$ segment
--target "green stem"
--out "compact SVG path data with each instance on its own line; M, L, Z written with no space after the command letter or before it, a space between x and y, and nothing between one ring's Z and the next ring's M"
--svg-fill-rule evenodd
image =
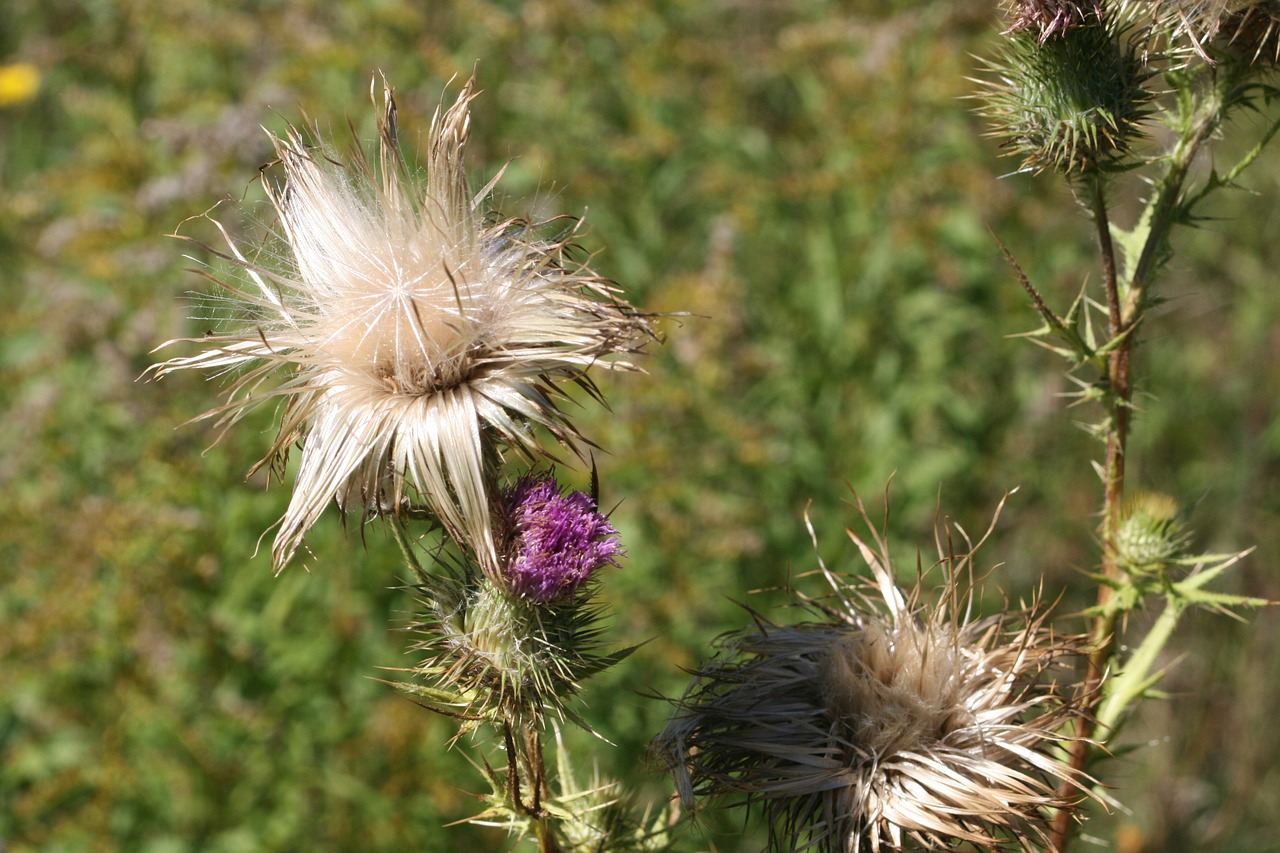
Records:
M1192 204L1204 196L1203 191L1189 200L1182 197L1183 189L1190 168L1201 149L1222 123L1226 93L1236 84L1232 74L1210 70L1213 80L1202 98L1187 97L1182 100L1181 121L1182 132L1167 160L1167 170L1156 186L1139 222L1138 229L1147 231L1142 251L1125 284L1124 319L1131 325L1138 320L1145 305L1146 294L1159 268L1168 255L1168 234Z
M1109 682L1105 697L1099 707L1096 719L1098 728L1108 740L1115 735L1126 711L1151 685L1153 671L1160 652L1166 645L1185 607L1183 603L1169 595L1164 609L1139 646L1129 657L1121 668Z
M389 525L406 565L414 572L415 577L422 578L425 573L413 550L411 541L409 539L402 520L398 516L394 516Z

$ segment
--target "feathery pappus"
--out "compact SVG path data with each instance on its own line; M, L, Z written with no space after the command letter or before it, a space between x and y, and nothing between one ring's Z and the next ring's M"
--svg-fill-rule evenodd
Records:
M871 544L848 532L870 570L869 578L851 579L820 568L833 593L830 598L800 600L811 621L778 625L755 613L755 626L726 637L718 654L696 671L667 728L654 740L652 751L672 772L680 799L691 809L700 798L741 795L747 808L764 814L774 851L817 850L837 853L949 849L960 841L991 848L1015 846L1033 849L1046 838L1050 810L1062 804L1061 781L1087 795L1087 780L1069 768L1055 747L1070 738L1063 726L1079 714L1079 699L1046 676L1063 657L1080 652L1081 638L1054 634L1036 606L971 619L975 592L960 585L971 566L973 547L961 556L939 549L946 580L928 603L920 584L905 594L896 583L882 537L872 528Z
M204 414L226 427L266 400L284 401L278 434L262 462L280 473L293 445L302 444L302 455L293 492L273 545L273 561L278 571L295 553L329 502L363 516L425 507L490 570L496 566L490 472L508 449L530 458L550 452L537 442L538 427L575 452L584 440L561 408L566 382L599 397L588 371L595 365L626 369L652 336L651 324L585 263L576 260L576 220L551 239L541 236L555 224L493 219L481 208L497 178L473 197L463 168L474 88L469 80L450 108L437 110L429 134L424 176L411 171L401 154L393 91L385 85L376 164L358 149L346 159L294 128L273 139L278 159L264 180L285 250L275 264L260 262L215 222L230 247L218 255L238 267L242 283L214 278L252 316L237 329L184 340L203 346L198 354L172 358L152 368L158 377L183 369L209 369L234 375L225 404Z

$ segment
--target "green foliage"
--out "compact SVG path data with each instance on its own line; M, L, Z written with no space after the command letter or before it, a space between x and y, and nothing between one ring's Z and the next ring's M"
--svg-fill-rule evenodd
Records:
M809 507L833 568L853 563L831 533L850 521L845 481L871 495L895 474L890 541L909 555L926 540L938 496L962 523L980 524L1007 488L1018 486L991 546L996 581L1015 598L1036 585L1066 590L1062 614L1086 606L1074 567L1090 566L1096 479L1071 462L1092 449L1061 412L1055 361L1003 336L1025 329L1030 314L987 226L1024 261L1029 278L1069 303L1091 236L1054 191L1006 172L962 98L993 28L995 8L944 3L587 3L576 0L210 4L184 0L14 0L0 5L0 61L36 62L44 80L35 99L0 112L0 482L7 499L0 532L0 835L9 850L501 850L504 833L443 825L480 812L485 779L447 746L454 730L378 682L379 668L404 666L410 602L394 544L375 524L362 533L326 516L309 541L317 556L275 578L255 542L283 511L287 493L241 477L269 446L270 412L260 412L202 456L216 435L183 422L212 405L214 385L189 376L135 384L160 340L204 331L174 297L205 286L183 270L190 247L162 237L225 197L260 199L252 180L272 154L266 134L304 116L341 133L349 115L367 140L368 84L380 68L397 87L401 112L423 127L449 78L478 73L472 165L484 179L511 161L500 188L508 215L585 211L598 267L650 311L678 311L644 377L605 377L612 411L580 426L601 445L602 498L631 556L605 579L616 646L652 640L585 690L581 712L617 749L586 739L610 773L659 802L670 790L639 758L670 709L644 694L676 694L713 636L744 624L735 599L766 609L777 599L747 594L816 567L801 515ZM1192 342L1138 366L1161 398L1139 400L1133 482L1202 499L1193 514L1209 551L1248 541L1277 554L1280 460L1275 322L1280 313L1271 195L1222 194L1196 213L1230 219L1230 236L1192 231L1163 292L1173 308L1141 331ZM1268 725L1278 682L1274 617L1260 617L1255 631L1198 621L1165 651L1188 659L1165 683L1176 725L1149 716L1129 729L1173 734L1132 771L1129 824L1155 849L1255 849L1269 843L1278 794L1262 783L1280 748ZM717 818L693 831L683 848L759 849L759 835ZM1234 580L1238 595L1280 598L1270 560L1250 561ZM1276 168L1259 163L1251 187L1273 185ZM260 227L249 220L235 236L252 241ZM1233 733L1259 733L1248 751Z

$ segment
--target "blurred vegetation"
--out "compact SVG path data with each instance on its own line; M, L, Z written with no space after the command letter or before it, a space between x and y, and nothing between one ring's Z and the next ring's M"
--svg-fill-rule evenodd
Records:
M379 667L403 664L406 595L394 546L377 527L344 531L335 516L313 529L313 558L275 578L256 538L282 513L288 491L241 478L267 446L270 411L215 442L208 425L177 426L213 405L216 385L193 376L137 383L159 341L199 331L183 293L204 289L170 232L224 198L255 198L252 182L271 150L264 132L309 115L325 132L370 134L369 81L379 69L398 87L404 138L424 131L448 81L476 72L472 161L476 187L510 161L498 199L505 214L586 213L598 267L651 310L676 312L645 376L602 377L612 413L584 412L585 431L611 452L598 465L631 557L609 580L619 645L653 640L587 693L587 716L618 748L586 740L606 768L658 800L668 787L639 757L669 709L647 694L674 695L713 637L780 599L747 591L779 585L816 565L802 518L807 507L832 565L854 566L843 532L850 486L876 505L891 475L891 539L905 555L925 549L938 505L976 532L1006 490L1017 486L986 554L996 582L1014 599L1043 584L1069 628L1090 587L1078 574L1095 563L1096 449L1055 396L1068 387L1051 359L1011 336L1037 324L987 228L997 232L1041 285L1071 294L1089 271L1089 231L1068 194L1048 180L1012 176L966 101L976 64L998 25L994 3L720 0L607 3L567 0L198 3L193 0L11 0L0 6L0 64L28 64L39 73L39 90L0 109L0 470L0 843L7 851L215 851L503 849L503 836L445 824L477 812L478 777L448 741L453 731L376 681ZM1145 330L1144 399L1132 444L1131 482L1198 501L1193 521L1205 549L1260 548L1234 580L1240 592L1278 599L1280 398L1279 161L1274 156L1247 177L1252 192L1225 195L1209 227L1184 237L1166 314ZM1272 816L1280 812L1280 737L1269 719L1280 698L1279 620L1264 611L1249 626L1197 616L1170 650L1169 700L1148 704L1114 766L1129 813L1097 818L1086 830L1111 850L1277 850ZM684 849L758 850L760 837L728 815L692 829Z

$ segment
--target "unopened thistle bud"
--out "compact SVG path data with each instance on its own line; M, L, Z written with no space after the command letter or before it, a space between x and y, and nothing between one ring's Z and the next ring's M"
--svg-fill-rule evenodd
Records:
M1103 171L1123 165L1146 117L1152 94L1143 86L1151 74L1146 65L1146 31L1120 24L1091 13L1082 20L1057 32L1052 38L1043 38L1041 30L1027 29L1012 32L999 56L985 63L993 78L983 81L986 106L979 111L992 123L991 136L1002 139L1010 154L1022 157L1021 171L1053 170L1070 175Z
M1062 695L1045 675L1061 656L1078 652L1079 639L1054 634L1034 608L968 621L973 601L954 587L967 570L969 557L944 558L949 580L935 604L925 605L920 587L905 595L896 585L881 541L875 549L853 536L872 570L870 579L852 582L825 572L835 594L833 604L806 601L817 621L783 626L758 617L753 628L730 637L714 660L697 671L670 724L654 742L654 751L666 759L685 805L692 807L697 797L737 794L766 815L774 850L860 851L943 850L965 841L987 848L1030 844L1045 837L1049 808L1061 806L1060 782L1081 782L1057 755L1064 723L1078 714L1075 699Z
M1172 497L1159 493L1140 493L1128 499L1125 503L1115 537L1114 546L1117 563L1130 574L1142 574L1160 570L1184 552L1189 539L1179 506Z

